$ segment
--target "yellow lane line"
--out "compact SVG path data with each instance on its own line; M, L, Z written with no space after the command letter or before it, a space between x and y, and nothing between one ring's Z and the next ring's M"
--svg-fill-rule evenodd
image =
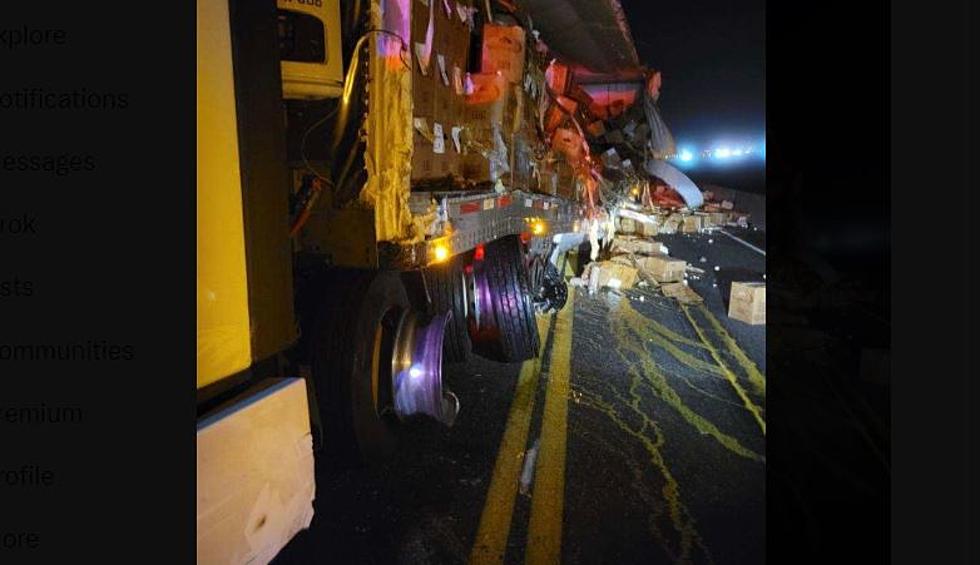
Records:
M561 549L566 453L568 401L570 386L570 367L575 288L570 287L566 306L558 315L551 358L538 457L536 464L526 551L526 563L533 565L559 563L561 559Z
M524 362L521 368L515 395L511 405L505 430L499 449L492 477L469 562L473 564L502 563L506 553L506 548L520 476L531 418L533 411L545 344L548 335L549 321L554 321L554 317L539 317L537 323L541 344L538 357Z
M749 411L760 426L764 436L766 433L766 424L761 414L761 409L749 397L747 393L739 383L735 374L724 362L718 350L710 341L707 337L703 329L697 324L688 307L683 304L681 307L689 321L695 330L699 337L705 344L714 360L722 370L733 388L742 400L745 407Z
M715 332L720 335L727 349L736 359L739 364L746 373L750 381L754 386L758 394L764 395L766 387L765 377L754 363L721 324L705 306L701 304L698 308L710 322Z

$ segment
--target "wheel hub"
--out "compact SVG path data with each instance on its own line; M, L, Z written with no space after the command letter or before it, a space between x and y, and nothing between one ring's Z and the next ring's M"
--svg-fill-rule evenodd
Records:
M404 314L398 327L392 359L392 388L395 414L401 419L423 414L432 417L448 426L453 424L459 409L459 402L455 395L442 388L442 353L445 330L449 317L448 312L435 316L426 324L413 312L409 311Z

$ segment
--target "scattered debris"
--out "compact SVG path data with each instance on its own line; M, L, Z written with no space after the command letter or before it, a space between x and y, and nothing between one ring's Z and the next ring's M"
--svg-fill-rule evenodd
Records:
M619 224L618 229L619 233L628 234L632 234L636 232L636 223L633 219L629 218L624 218L620 217L618 222Z
M687 263L683 260L664 255L656 255L647 257L635 257L634 260L637 268L648 273L652 279L659 283L672 282L678 281L682 279L687 268Z
M674 234L678 232L683 222L683 215L675 213L665 219L659 231L662 234Z
M699 233L702 228L702 217L698 215L689 215L683 217L681 229L683 233Z
M611 249L611 254L630 254L653 255L661 252L662 244L654 240L636 238L634 237L622 237L613 238Z
M633 266L627 256L621 256L608 261L600 261L591 263L586 267L587 273L583 273L583 279L588 280L589 292L594 294L599 288L606 287L620 289L628 289L633 287L637 280L638 275L637 268Z
M538 451L540 438L537 438L530 449L526 451L524 458L524 463L520 479L520 493L523 495L529 495L534 472L536 458Z
M664 296L677 299L681 304L690 305L703 304L703 298L694 290L684 283L668 283L661 286Z

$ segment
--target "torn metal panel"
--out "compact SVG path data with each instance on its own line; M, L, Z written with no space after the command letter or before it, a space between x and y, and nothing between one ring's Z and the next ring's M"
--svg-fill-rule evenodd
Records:
M582 65L595 72L610 73L634 70L639 67L639 59L628 23L619 0L526 0L522 4L532 19L535 27L541 31L542 38L548 46L561 56Z
M688 207L694 209L703 206L703 197L700 190L691 179L682 172L665 161L652 159L647 159L645 166L648 173L661 179L670 185L681 196Z

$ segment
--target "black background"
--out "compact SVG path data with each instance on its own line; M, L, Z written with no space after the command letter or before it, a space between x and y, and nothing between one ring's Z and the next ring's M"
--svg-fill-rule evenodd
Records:
M0 172L0 205L3 215L30 212L38 215L39 236L25 240L0 239L0 274L36 281L34 298L0 302L0 343L67 343L98 339L134 346L135 361L92 363L0 363L0 403L79 403L86 412L81 426L15 427L1 424L3 466L36 463L56 471L56 486L42 491L3 489L0 529L38 531L42 550L0 555L0 562L48 562L65 559L193 562L195 541L195 280L195 13L192 1L169 4L58 2L4 4L1 27L27 25L67 30L67 46L0 51L3 90L33 87L127 93L130 104L125 111L0 111L0 153L91 154L97 159L97 171L58 177L49 174Z
M976 441L967 418L977 399L972 318L975 250L966 243L973 224L971 124L968 120L966 37L971 20L966 3L929 3L928 9L892 8L886 3L825 2L820 4L772 3L767 7L767 141L769 172L770 319L800 306L791 301L803 285L789 267L814 254L863 291L842 308L813 315L822 328L845 327L857 312L870 311L888 323L863 326L856 345L822 355L845 358L864 345L891 349L891 415L891 466L883 471L862 461L862 447L837 442L833 433L808 446L792 438L802 400L793 394L795 373L781 368L805 347L788 336L770 342L769 383L790 383L768 397L769 563L838 562L865 558L872 563L976 563L977 492L966 487L977 471ZM1 53L4 87L86 88L129 93L131 106L122 112L1 112L0 152L88 152L98 157L98 171L61 178L37 174L0 173L0 204L4 214L25 210L39 215L41 234L32 240L0 240L0 270L37 281L36 298L0 304L0 342L64 342L97 338L135 346L136 361L112 364L0 364L2 402L77 402L87 407L87 421L81 428L1 428L3 464L37 463L56 469L58 486L45 492L3 492L3 529L40 531L44 550L13 556L8 562L71 558L134 559L176 563L194 560L195 518L194 432L195 106L194 14L191 3L155 5L46 2L5 6L3 23L67 28L70 46ZM841 476L815 472L798 454L832 445L840 468L877 482L868 490ZM812 511L804 514L786 498L786 476ZM827 158L826 146L862 148L841 158ZM842 421L813 422L810 428L837 429Z

